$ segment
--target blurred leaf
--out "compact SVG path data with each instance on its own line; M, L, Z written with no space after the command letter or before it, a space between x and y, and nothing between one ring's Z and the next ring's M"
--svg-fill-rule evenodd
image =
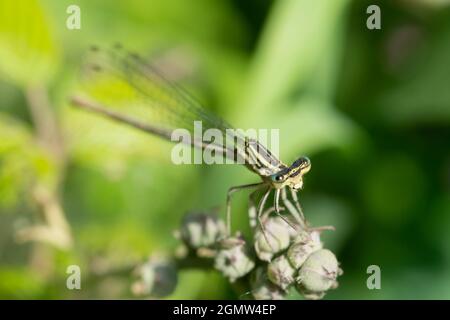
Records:
M0 114L0 136L6 139L0 139L0 205L8 207L15 205L23 194L28 192L30 187L34 186L37 183L44 185L49 188L53 189L57 181L57 167L52 156L42 148L38 147L33 139L31 132L19 122L8 117Z
M16 151L21 147L26 144L31 143L32 135L28 128L24 126L18 121L4 114L0 114L0 121L1 125L0 128L2 137L6 137L8 139L0 139L0 155Z
M450 43L448 40L450 36L450 24L448 24L438 32L434 34L426 49L414 62L410 70L406 72L407 76L400 79L393 85L391 85L376 103L381 108L382 116L392 123L403 124L428 123L439 123L447 125L450 123L450 91L448 88L450 81L450 63L448 63L448 57L450 57Z
M76 3L80 6L82 19L81 32L73 31L66 28L57 28L55 31L71 55L74 49L79 49L94 44L111 44L119 41L128 47L143 51L149 48L162 48L184 44L191 46L202 46L206 47L215 46L222 48L238 48L244 46L248 37L245 23L230 1L220 1L198 0L194 2L187 2L183 0L150 1L134 0L123 2L112 2L108 0L91 1L87 0L78 0ZM67 18L66 8L75 2L70 0L42 0L52 13L52 17L58 25L64 26Z
M413 0L406 2L409 5L414 4L412 5L417 5L418 9L430 9L428 8L435 9L440 9L446 6L450 6L450 0Z
M334 148L349 149L356 144L364 142L367 138L358 125L339 111L332 108L326 103L314 98L305 97L296 102L290 113L283 113L272 115L272 126L280 128L281 151L283 155L286 151L289 157L297 157L301 154L313 154L328 148Z
M0 266L0 299L36 299L40 297L43 297L46 289L44 281L28 270L20 267L8 267Z
M79 243L89 251L94 253L99 252L108 257L108 259L119 263L139 261L157 247L158 241L142 226L132 221L125 221L128 219L123 219L117 223L112 222L107 224L97 223L92 216L91 222L78 231Z
M302 197L302 206L306 216L312 227L328 226L329 225L335 227L335 231L325 231L321 234L321 238L327 248L338 254L354 228L352 218L350 214L350 209L342 202L327 196L314 196L310 197Z
M380 222L386 225L394 227L405 224L412 219L418 211L423 201L427 187L425 178L421 168L412 160L408 156L399 154L387 154L381 157L372 166L368 167L367 176L364 180L365 187L362 190L364 198L367 203L368 212Z
M59 52L52 39L49 23L41 4L38 0L21 1L9 0L2 0L0 4L0 71L4 73L7 78L22 86L45 82L49 80L55 71L58 64L59 56Z
M202 287L202 283L205 278L205 272L197 270L188 270L180 273L179 276L178 284L174 293L167 298L170 299L193 299L197 298L200 293Z
M447 231L450 230L450 196L448 193L437 197L434 203L430 206L431 208L430 212L425 212L429 216L424 224L424 230L426 237L436 245L440 250L446 261L447 268L450 268L450 233Z
M320 0L316 1L302 0L284 0L276 2L262 36L252 67L249 83L249 88L244 99L248 114L259 115L266 113L269 108L276 108L275 104L296 88L297 90L303 86L320 62L322 58L328 54L328 43L332 42L341 21L342 15L349 1L334 1Z

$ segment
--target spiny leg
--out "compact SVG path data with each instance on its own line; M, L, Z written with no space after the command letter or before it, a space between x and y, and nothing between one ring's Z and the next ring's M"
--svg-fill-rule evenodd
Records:
M299 224L303 227L305 226L304 219L296 209L292 203L287 197L286 191L286 187L281 190L281 195L282 199L288 210L294 217Z
M260 188L258 188L250 194L248 200L248 207L249 223L251 228L253 229L256 227L257 221L257 212L258 208L257 208L255 196L257 192L258 192Z
M264 206L270 193L272 189L271 187L268 187L260 201L259 205L258 206L258 215L257 213L258 222L264 237L268 245L273 249L269 240L267 236L266 232L262 219L263 212Z
M242 190L258 187L262 186L262 185L266 183L262 182L259 182L261 183L255 183L232 187L228 190L227 194L226 207L226 217L227 231L227 235L230 236L231 234L231 195L237 191Z
M271 213L275 211L274 207L270 207L266 209L261 215L261 219L264 221L268 218Z
M287 198L286 189L287 188L283 188L281 191L281 197L285 205L288 210L294 217L299 222L300 217L297 211L291 201Z
M293 199L299 213L303 221L305 221L305 217L304 216L303 211L300 204L298 198L296 190L290 189L291 195Z
M258 205L257 212L257 216L259 224L263 232L265 233L264 227L262 221L262 217L264 206L270 193L272 189L271 187L268 187L260 201Z
M255 194L260 190L256 190L251 193L249 197L249 210L250 226L255 229L257 221L255 220L258 220L258 224L263 231L264 227L261 221L265 221L268 217L271 212L275 211L274 207L271 207L267 209L263 212L260 211L263 210L264 204L267 199L264 199L265 196L267 198L270 193L271 189L270 188L265 191L265 192L262 199L260 199L260 201L256 207Z
M275 214L280 218L294 230L297 231L297 226L296 226L284 216L279 212L278 212L275 210L274 209Z
M275 210L278 215L280 211L280 209L279 205L280 193L281 190L280 189L276 189L274 195L274 200Z
M279 217L286 223L295 230L297 230L297 228L287 219L280 213L280 208L279 204L281 189L276 189L274 195L274 200L275 210L274 210L277 216ZM284 208L283 209L284 211Z

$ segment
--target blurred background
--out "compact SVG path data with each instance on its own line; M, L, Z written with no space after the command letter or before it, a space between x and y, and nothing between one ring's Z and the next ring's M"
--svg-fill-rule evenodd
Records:
M345 272L339 279L340 287L326 295L327 299L450 299L450 8L446 0L367 1L363 0L215 0L137 0L119 1L33 0L25 1L1 0L0 5L0 298L42 299L71 298L131 298L130 277L126 270L152 253L173 251L177 243L172 234L186 211L220 207L224 215L225 194L230 186L259 181L257 177L241 166L173 165L170 160L171 144L69 107L68 100L76 84L81 58L90 45L110 45L117 42L157 62L192 92L207 107L239 128L280 128L281 158L289 164L300 155L309 155L313 164L300 197L306 215L313 225L335 225L336 231L324 234L325 245L335 252ZM194 299L216 299L240 297L217 272L182 271L177 289L169 298ZM248 231L245 193L236 195L233 210L233 229ZM82 290L66 289L66 267L79 264L82 274ZM368 30L366 8L373 3L381 7L381 30ZM374 264L381 267L381 290L366 289L367 267ZM81 8L81 30L67 29L68 7L74 3Z

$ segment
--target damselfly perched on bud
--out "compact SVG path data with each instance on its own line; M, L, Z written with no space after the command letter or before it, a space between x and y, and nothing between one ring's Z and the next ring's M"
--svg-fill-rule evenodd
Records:
M257 217L262 229L261 216L267 199L273 190L276 213L280 214L280 197L286 207L294 216L300 226L304 226L304 217L296 193L303 185L303 175L311 169L311 163L307 157L301 157L289 166L284 164L257 140L244 135L223 120L207 111L185 91L169 81L142 58L125 50L118 45L113 48L105 50L93 47L89 58L83 69L82 75L88 77L88 84L84 90L72 97L71 101L74 106L94 112L171 141L179 141L181 128L181 141L194 147L213 152L223 157L242 164L262 178L260 182L230 188L227 194L226 208L227 212L227 234L231 235L231 196L236 190L256 189L250 196L253 202L256 192L264 189L264 193L253 213ZM203 137L191 136L194 131L196 122L201 122L204 128L221 130L224 138L206 142ZM293 203L287 196L287 189L290 193ZM173 138L176 131L177 137Z

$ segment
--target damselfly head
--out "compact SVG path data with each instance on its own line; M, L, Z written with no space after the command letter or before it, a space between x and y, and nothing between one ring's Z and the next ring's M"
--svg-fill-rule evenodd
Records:
M303 175L310 171L311 166L311 162L309 158L305 156L301 157L295 161L293 163L290 167L290 176L291 176L299 174Z
M303 186L303 175L310 171L311 167L311 161L306 157L301 157L295 161L294 162L289 168L289 176L288 180L290 180L290 181L289 185L292 189L297 190L301 189Z
M308 157L301 157L295 161L294 161L292 165L273 175L271 177L272 182L276 188L282 188L286 186L290 187L291 189L298 190L303 187L303 175L309 171L311 167L311 163Z

